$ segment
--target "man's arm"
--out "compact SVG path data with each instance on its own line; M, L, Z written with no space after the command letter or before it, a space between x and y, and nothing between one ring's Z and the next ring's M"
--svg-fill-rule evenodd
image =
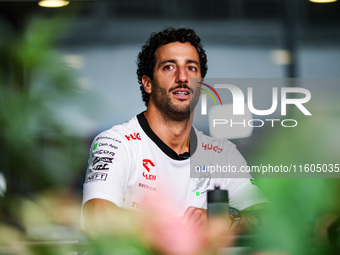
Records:
M265 219L265 214L268 207L268 203L259 203L261 204L256 204L245 209L240 212L240 220L235 225L237 219L229 213L229 218L227 222L226 230L229 230L236 234L252 233L259 228L261 228ZM207 210L199 208L194 207L190 207L185 211L184 217L189 218L188 220L192 221L192 224L195 224L205 226L208 224Z
M91 199L84 204L83 208L83 212L85 228L86 233L92 235L99 234L103 231L111 231L107 227L109 226L112 219L119 209L120 208L113 203L103 199Z
M239 223L235 226L230 228L237 234L251 233L262 227L263 223L265 220L265 216L268 209L268 203L259 203L261 204L256 204L245 209L240 212L240 218L241 216ZM233 226L233 223L230 225Z
M120 207L109 201L102 199L91 199L84 204L83 209L84 223L85 231L88 235L96 237L102 235L114 235L127 233L129 234L137 232L141 221L141 215L132 210L128 210Z

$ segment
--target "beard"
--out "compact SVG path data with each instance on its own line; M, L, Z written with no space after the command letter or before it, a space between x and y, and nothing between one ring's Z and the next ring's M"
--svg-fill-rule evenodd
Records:
M189 89L188 85L184 83L180 84L169 91L168 92L165 88L161 88L157 83L153 82L153 86L152 95L152 99L155 105L162 115L164 119L175 121L180 121L189 120L191 111L193 111L199 99L199 95L198 90L192 91L194 90L190 89L190 105L185 104L181 104L175 105L177 104L172 103L171 98L168 93L173 90L179 88L185 88Z

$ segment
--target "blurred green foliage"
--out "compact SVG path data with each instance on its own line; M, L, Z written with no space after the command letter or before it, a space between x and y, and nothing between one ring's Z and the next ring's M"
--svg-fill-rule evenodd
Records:
M261 242L254 245L260 250L289 254L337 254L340 250L340 244L331 244L327 232L330 223L340 216L340 202L338 198L340 191L340 181L338 172L337 178L325 178L328 174L323 174L323 178L314 178L316 173L302 174L295 178L285 178L290 176L286 174L276 175L282 178L258 178L256 182L270 202L269 211L260 234L264 237ZM269 164L276 166L293 164L332 163L339 163L340 138L337 134L340 122L340 118L338 114L339 102L332 102L333 111L327 114L315 112L312 117L298 118L299 124L296 128L277 128L266 133L266 139L253 156L248 161L249 165Z
M49 18L33 18L28 21L23 29L15 29L4 21L0 21L0 34L3 35L0 43L0 173L4 174L7 184L7 189L5 195L1 200L1 207L0 220L4 221L9 220L5 217L15 217L8 207L16 199L22 199L47 189L70 189L82 173L88 147L84 143L84 138L79 136L67 128L67 123L63 123L55 114L55 107L66 99L72 99L77 90L78 85L73 72L63 61L57 49L58 40L70 24L68 19L60 17Z

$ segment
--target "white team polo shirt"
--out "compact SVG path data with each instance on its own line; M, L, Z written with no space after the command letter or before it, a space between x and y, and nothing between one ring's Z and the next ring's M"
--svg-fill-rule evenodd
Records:
M221 165L245 166L246 162L234 145L227 140L210 138L192 127L191 134L191 141L194 145L189 155L179 155L164 143L151 129L143 112L121 125L117 125L101 133L94 139L90 149L90 154L85 181L83 188L83 205L89 200L97 198L110 201L120 207L131 209L143 209L146 203L156 194L164 194L164 197L171 198L178 209L178 214L182 215L189 206L207 209L207 190L213 189L216 183L220 185L221 189L227 189L229 193L229 205L240 210L244 209L252 205L266 201L259 193L258 188L251 183L249 174L245 174L240 178L190 178L190 158L204 156Z

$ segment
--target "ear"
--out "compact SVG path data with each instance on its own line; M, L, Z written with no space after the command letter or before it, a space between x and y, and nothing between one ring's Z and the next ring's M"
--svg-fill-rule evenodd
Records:
M142 80L142 82L145 92L149 94L152 92L152 84L151 80L147 75L143 75Z

